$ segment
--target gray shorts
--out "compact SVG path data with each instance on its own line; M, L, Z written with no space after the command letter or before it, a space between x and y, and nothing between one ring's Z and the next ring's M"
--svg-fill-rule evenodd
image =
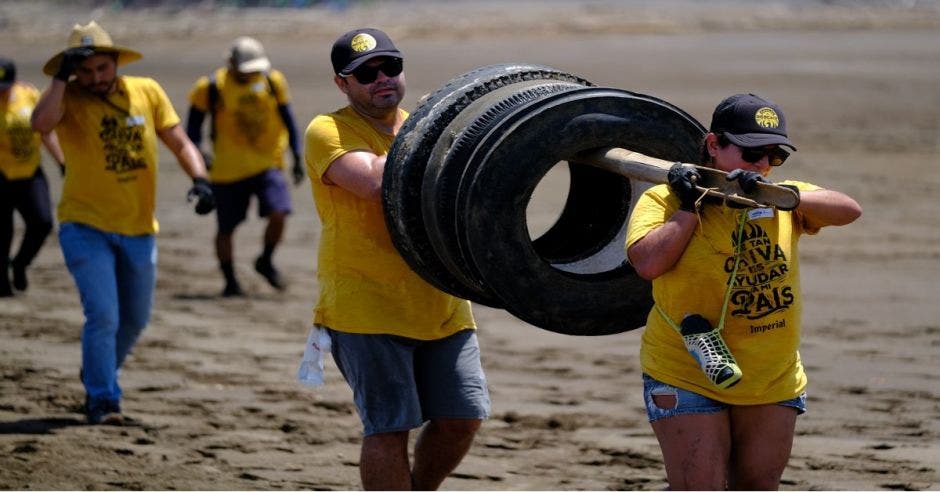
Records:
M390 335L372 335L354 334L329 330L332 340L332 354L335 362L353 391L355 403L362 422L365 436L414 429L433 419L486 419L490 413L490 400L480 358L480 351L475 330L464 330L443 339L426 341Z

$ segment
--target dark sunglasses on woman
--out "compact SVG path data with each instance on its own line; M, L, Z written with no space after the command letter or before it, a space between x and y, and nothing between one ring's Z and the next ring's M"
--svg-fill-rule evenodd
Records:
M351 75L354 76L359 83L364 85L373 83L377 79L379 70L390 78L398 76L403 70L403 60L399 58L389 58L379 64L374 66L370 66L363 64L352 71ZM340 74L344 77L349 76Z
M769 148L765 147L740 147L742 161L750 163L758 163L764 156L768 156L768 161L770 166L779 166L783 164L789 156L789 152L777 146Z

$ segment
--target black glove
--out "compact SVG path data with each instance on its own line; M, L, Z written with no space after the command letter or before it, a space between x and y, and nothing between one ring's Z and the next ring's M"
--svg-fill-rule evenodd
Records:
M680 202L680 210L692 212L696 211L696 203L703 194L696 187L696 182L700 180L701 176L697 170L693 167L685 166L680 163L676 163L670 169L667 176L667 180L670 188L678 197Z
M86 47L74 47L65 50L62 55L61 62L58 70L53 78L68 82L70 77L78 67L90 56L94 54L94 50Z
M292 172L294 183L295 185L299 185L303 182L305 175L304 168L298 155L293 155L293 161Z
M190 202L196 200L195 212L200 215L204 215L213 211L216 206L214 196L211 188L207 179L201 177L197 177L193 179L193 185L187 194L187 201Z
M757 172L740 169L735 169L729 173L725 178L729 181L737 180L742 190L746 193L751 193L757 190L757 182L767 182L761 174Z

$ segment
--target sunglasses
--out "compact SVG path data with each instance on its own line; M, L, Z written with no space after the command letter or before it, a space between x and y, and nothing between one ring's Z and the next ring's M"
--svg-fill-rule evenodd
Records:
M746 162L753 164L758 162L767 155L769 164L774 167L782 165L789 156L789 152L778 147L767 148L765 147L739 147L741 154L741 158Z
M359 83L364 85L373 83L378 77L379 70L390 78L395 77L402 73L403 69L403 60L399 58L389 58L379 64L374 66L362 65L353 70L351 74ZM347 77L350 75L341 75Z

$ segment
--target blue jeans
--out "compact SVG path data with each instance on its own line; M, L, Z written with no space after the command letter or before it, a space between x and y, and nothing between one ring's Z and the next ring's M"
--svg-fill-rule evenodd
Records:
M78 223L63 223L59 229L59 240L66 264L78 288L85 317L82 335L82 378L90 405L102 401L120 402L121 390L118 384L118 371L149 319L155 286L157 253L154 235L131 236L106 232Z

